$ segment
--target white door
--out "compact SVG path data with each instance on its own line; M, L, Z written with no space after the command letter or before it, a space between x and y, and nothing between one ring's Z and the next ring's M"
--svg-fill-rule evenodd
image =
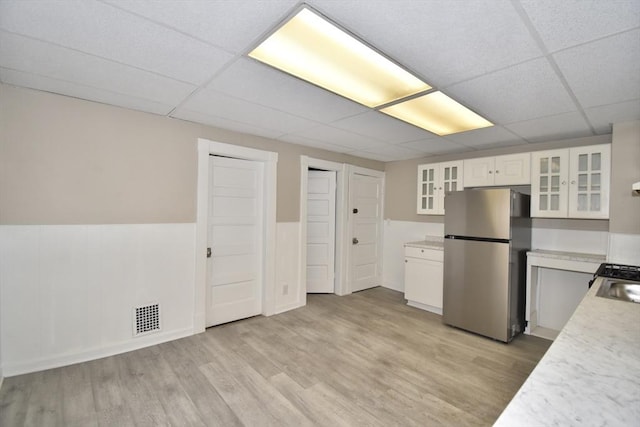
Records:
M350 183L350 202L349 213L351 220L352 241L350 259L350 273L351 291L354 292L381 285L381 276L382 224L383 178L357 174L353 174Z
M223 157L210 156L208 227L208 246L211 250L211 256L208 260L207 270L206 309L206 327L261 314L262 286L262 240L264 224L263 211L263 163Z
M336 201L336 171L328 171L308 170L307 213L307 293L334 293L335 266L335 223L336 215L335 211Z

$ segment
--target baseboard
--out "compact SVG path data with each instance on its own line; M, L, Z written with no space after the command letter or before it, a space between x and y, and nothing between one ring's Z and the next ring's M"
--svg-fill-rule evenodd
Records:
M135 350L193 335L195 330L191 327L184 329L158 334L150 335L105 347L97 348L78 353L61 355L49 358L45 358L17 363L7 363L2 366L3 374L8 377L60 367L102 358Z
M295 309L299 308L304 306L306 304L302 304L299 302L295 302L290 304L279 307L276 307L274 314L278 314L286 312Z
M436 307L429 305L420 303L413 301L407 301L407 305L416 308L434 313L440 315L442 315L442 308Z
M384 281L381 286L385 288L386 288L401 292L404 292L404 286L389 282Z

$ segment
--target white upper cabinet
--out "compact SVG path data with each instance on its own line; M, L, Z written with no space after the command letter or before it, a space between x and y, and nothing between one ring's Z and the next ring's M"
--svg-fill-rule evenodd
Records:
M459 191L463 189L463 161L453 161L433 164L421 165L418 166L417 199L417 213L421 214L444 215L444 197L446 192L453 191Z
M531 214L534 217L607 219L609 216L610 148L610 144L589 146L538 152L532 153L532 185Z
M464 187L498 186L513 185L526 185L531 183L531 175L530 171L531 153L521 153L517 154L464 160Z

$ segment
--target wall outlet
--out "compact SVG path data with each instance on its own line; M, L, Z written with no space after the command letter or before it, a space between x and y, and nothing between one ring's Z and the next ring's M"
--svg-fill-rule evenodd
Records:
M288 295L288 284L283 284L282 289L283 295Z

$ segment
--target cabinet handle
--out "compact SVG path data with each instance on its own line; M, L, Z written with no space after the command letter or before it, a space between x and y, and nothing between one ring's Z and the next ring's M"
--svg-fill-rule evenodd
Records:
M499 174L499 170L496 170L495 173L498 174Z
M575 185L576 181L574 180L572 180L571 183L573 185Z
M405 259L404 262L407 263L409 261Z
M566 185L566 181L562 181L561 184L562 185Z

